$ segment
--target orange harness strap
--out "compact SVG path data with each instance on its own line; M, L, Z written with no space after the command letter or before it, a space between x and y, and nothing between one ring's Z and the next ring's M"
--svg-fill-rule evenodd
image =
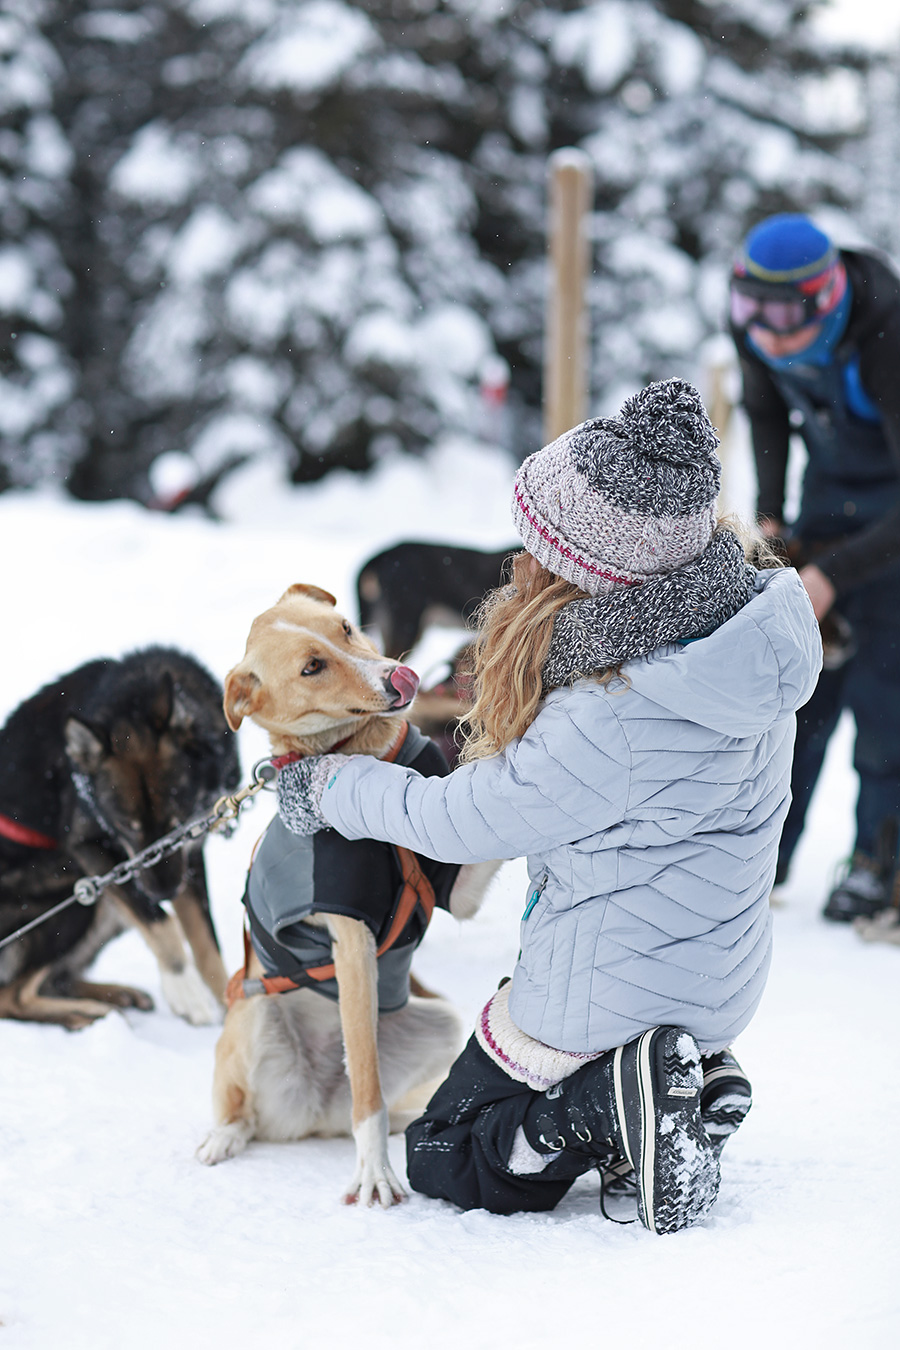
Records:
M225 997L226 1008L230 1008L233 1003L246 997L244 982L246 978L251 954L251 940L249 924L245 918L243 933L244 960L242 965L230 978L226 986ZM280 994L301 987L288 977L274 977L260 976L256 982L262 987L260 991L270 995Z
M427 926L431 919L435 903L434 889L423 872L414 853L406 848L394 846L401 868L403 884L398 905L388 933L375 952L378 958L394 945L410 920L417 905L421 905ZM236 1001L247 996L244 986L251 952L250 924L245 920L243 936L244 948L244 964L230 979L226 988L226 1004L229 1008ZM254 981L266 995L279 994L303 987L287 976L263 976ZM335 977L335 966L332 962L320 966L307 968L305 975L316 981L326 981ZM388 762L394 761L405 741L410 725L404 721L394 743L382 758Z
M417 904L421 903L426 917L426 925L430 921L435 903L434 888L422 872L415 854L404 848L396 847L403 875L403 886L398 906L388 933L375 952L378 958L393 946L411 918ZM306 969L306 975L317 981L325 981L335 977L335 967L333 963ZM282 992L268 989L265 992Z

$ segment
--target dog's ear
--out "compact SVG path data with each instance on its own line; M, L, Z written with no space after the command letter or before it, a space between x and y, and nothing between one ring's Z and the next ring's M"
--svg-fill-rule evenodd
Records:
M231 730L237 732L244 718L252 715L261 706L263 699L262 683L256 673L236 667L225 677L223 707L227 723Z
M183 692L169 670L163 670L157 687L153 694L148 710L148 716L151 727L158 736L167 731L172 731L184 735L191 731L196 721L193 712L186 701Z
M326 604L332 607L336 607L337 602L335 597L330 593L316 586L304 583L295 583L288 588L280 598L279 603L292 596L300 596Z
M167 670L163 670L160 679L159 684L152 697L148 711L151 726L156 733L160 734L168 728L172 715L174 695L174 686L171 673Z
M89 774L97 773L109 751L109 745L103 733L76 717L70 716L65 723L65 741L68 757L75 768Z

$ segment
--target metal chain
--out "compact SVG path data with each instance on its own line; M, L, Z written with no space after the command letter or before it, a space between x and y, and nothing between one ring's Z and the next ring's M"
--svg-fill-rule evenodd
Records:
M121 885L133 879L139 872L151 868L189 842L199 839L215 830L220 830L227 839L233 833L241 810L257 793L270 787L277 777L277 770L270 760L260 760L253 766L251 783L233 794L219 798L209 813L178 826L133 857L118 864L104 875L83 877L76 882L71 895L36 918L0 940L0 950L75 902L88 906L95 904L104 889L112 885Z

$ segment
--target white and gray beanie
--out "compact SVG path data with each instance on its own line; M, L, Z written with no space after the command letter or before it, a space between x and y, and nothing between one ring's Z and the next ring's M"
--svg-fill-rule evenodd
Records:
M745 565L742 544L732 532L716 528L721 467L717 453L718 439L696 389L684 380L672 379L651 384L627 400L617 417L587 420L524 461L515 479L512 507L513 521L527 551L552 573L568 580L593 598L568 604L557 616L545 678L546 685L555 685L644 654L665 643L702 635L733 615L749 599L755 572Z
M626 401L618 417L587 420L523 462L514 484L513 521L527 551L550 571L594 596L681 567L703 552L714 533L721 468L717 453L718 439L695 388L683 380L674 379L650 385Z

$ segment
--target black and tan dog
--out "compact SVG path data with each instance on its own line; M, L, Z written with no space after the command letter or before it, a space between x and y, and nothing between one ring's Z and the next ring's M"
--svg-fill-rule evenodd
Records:
M520 551L519 544L494 553L450 544L405 540L368 559L357 576L357 598L361 625L365 630L378 635L385 655L398 660L411 651L429 624L464 625L473 617L486 593L500 585L506 573L505 565L513 553Z
M388 1160L388 1127L405 1122L395 1114L409 1094L443 1077L459 1048L460 1021L445 999L410 992L410 963L436 900L459 918L473 915L497 863L451 867L369 840L346 841L331 830L298 840L275 817L257 850L245 895L251 935L245 968L230 982L234 997L217 1047L213 1099L216 1126L197 1150L200 1160L211 1165L239 1153L252 1138L280 1141L353 1132L357 1166L344 1200L390 1205L404 1194ZM412 670L380 655L371 642L336 611L334 597L317 587L297 584L253 622L244 659L226 676L225 714L235 730L246 716L268 731L276 760L335 750L397 759L426 774L447 772L437 748L403 719L419 684Z
M223 717L220 685L192 658L171 648L151 647L118 660L93 660L46 686L16 709L0 732L0 937L6 936L70 895L79 877L102 874L139 852L178 825L208 810L240 778L236 742ZM210 913L201 842L196 841L120 886L107 888L94 908L74 904L0 951L0 1017L57 1023L72 1029L85 1026L114 1007L152 1008L150 996L124 985L88 983L82 976L103 945L130 925L138 928L159 962L163 992L174 1012L197 1024L217 1019L227 983ZM161 903L171 899L176 918Z

